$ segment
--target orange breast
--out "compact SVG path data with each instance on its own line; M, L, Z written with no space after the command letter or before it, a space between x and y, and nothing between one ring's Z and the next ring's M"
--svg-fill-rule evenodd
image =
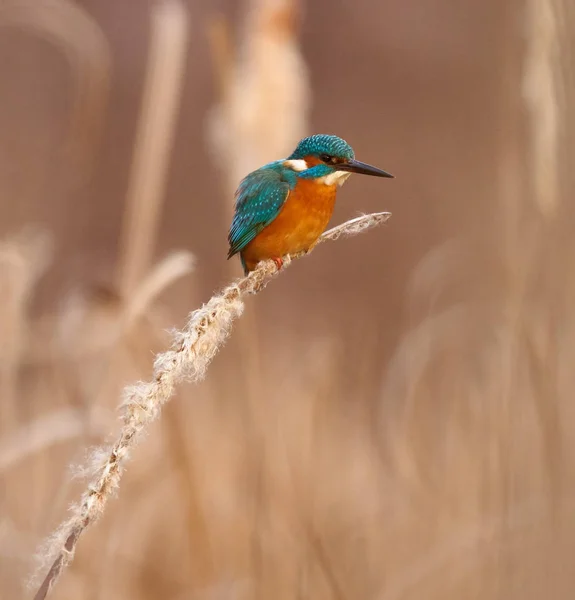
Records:
M241 253L248 269L252 270L258 262L262 260L281 257L285 255L309 250L316 242L325 229L332 215L335 204L337 185L330 186L310 180L301 179L290 193L282 209L274 221L252 240Z

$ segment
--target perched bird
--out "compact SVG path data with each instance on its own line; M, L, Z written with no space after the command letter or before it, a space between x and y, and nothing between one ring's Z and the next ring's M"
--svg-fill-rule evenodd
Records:
M289 158L272 162L250 173L241 181L235 195L235 212L228 236L229 246L228 259L239 253L244 272L248 275L261 260L272 259L281 269L283 256L311 250L325 229L331 217L335 204L337 188L353 173L384 177L394 177L387 172L356 160L353 150L349 144L337 136L321 134L303 138Z

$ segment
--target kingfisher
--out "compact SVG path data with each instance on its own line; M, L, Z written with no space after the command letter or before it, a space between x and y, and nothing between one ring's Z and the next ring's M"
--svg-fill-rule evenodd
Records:
M229 246L228 259L238 253L246 275L253 271L261 260L272 259L280 270L283 264L282 258L288 255L311 251L325 229L333 213L338 187L342 185L352 173L381 177L394 178L390 173L356 160L352 147L345 140L333 135L317 134L302 139L288 158L269 163L247 175L240 183L235 195L235 212L228 236Z

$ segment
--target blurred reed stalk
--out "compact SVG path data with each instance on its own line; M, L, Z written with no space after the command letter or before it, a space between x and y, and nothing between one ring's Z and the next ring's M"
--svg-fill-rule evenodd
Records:
M298 31L300 0L249 0L238 50L235 51L229 25L223 17L217 16L211 21L210 36L215 73L220 98L208 121L209 141L217 166L221 168L225 177L224 192L227 196L224 215L227 221L232 211L237 185L245 175L264 164L288 155L308 130L309 105L311 96L307 67L299 46ZM249 309L238 331L244 349L239 358L245 365L244 372L259 372L259 360L256 316ZM259 382L249 377L245 383L252 388L247 397L258 398L256 387Z
M545 272L551 282L557 277L548 261L555 237L556 218L560 200L560 133L562 117L559 98L561 57L558 32L557 7L561 0L527 0L522 4L526 37L522 55L517 49L508 29L502 30L501 45L502 66L501 75L499 180L503 230L501 260L505 275L504 293L501 301L501 319L497 324L497 346L493 354L493 383L498 399L496 419L499 487L498 491L500 511L509 518L515 501L512 481L513 455L512 442L517 420L517 394L526 387L525 373L529 374L527 381L531 384L532 404L541 425L541 447L551 485L557 483L556 470L561 461L556 373L559 361L554 329L556 325L552 307L557 300L554 288L537 283ZM505 7L509 24L516 22L515 7L511 4ZM559 494L551 494L549 498L558 498Z
M213 20L211 30L212 51L221 103L214 109L209 125L209 137L218 165L223 167L226 175L226 191L231 201L238 183L246 174L272 160L288 155L296 144L307 133L310 96L307 68L300 49L297 35L300 5L299 0L251 0L245 21L239 49L235 57L228 25L220 16Z
M46 548L41 552L42 567L47 563L52 565L35 595L35 600L43 600L56 583L62 571L72 560L79 538L86 528L101 516L111 495L117 491L129 453L141 438L149 425L158 418L162 407L173 395L178 384L184 381L197 382L203 378L211 361L230 335L233 322L242 314L246 295L260 292L278 271L274 261L267 261L260 264L252 273L230 285L199 309L192 312L184 329L174 334L174 344L172 349L156 356L153 381L124 388L123 413L123 425L119 436L112 446L100 448L93 452L86 473L90 478L87 488L80 503L71 508L72 515L47 542ZM351 220L324 233L319 242L357 234L386 222L390 218L390 213L376 213ZM292 261L287 256L284 268Z
M64 160L67 170L67 176L75 183L86 180L92 172L94 158L102 128L108 97L111 60L110 48L105 35L98 24L86 10L69 0L19 0L15 2L0 2L0 27L10 27L19 28L40 37L61 49L70 67L72 79L74 83L72 107L64 149Z
M250 172L271 161L289 155L297 143L308 131L309 104L311 96L307 66L301 51L298 36L301 5L300 0L249 0L236 52L229 25L222 16L214 18L210 31L212 51L219 101L208 120L208 135L215 163L223 171L226 198L224 214L227 221L231 214L238 182ZM248 485L256 490L253 505L251 552L254 580L261 580L259 571L262 560L259 519L265 518L262 508L262 433L266 420L261 408L260 378L247 375L242 378L248 401L243 418L250 444L249 470L251 479ZM260 373L260 355L257 316L253 310L247 310L238 328L237 334L242 351L236 358L243 374ZM230 264L230 270L237 268L235 264Z
M18 404L17 388L19 367L22 362L23 353L27 345L28 326L27 322L28 302L31 291L47 265L50 253L49 239L43 233L28 231L7 240L0 244L0 338L2 342L0 346L0 390L2 394L0 405L0 433L5 432L7 428L18 422L16 411Z
M300 0L249 0L238 50L235 51L229 25L223 17L217 15L211 22L210 37L216 80L220 98L208 121L208 139L216 165L222 169L225 179L223 190L227 197L224 214L227 222L232 212L237 185L248 173L271 161L288 155L308 130L310 93L307 67L299 46L298 31ZM238 359L245 363L244 372L259 372L259 360L256 316L248 310L238 333L246 350ZM250 398L259 397L254 388L259 384L253 378L246 381L246 385L251 387Z
M121 254L118 276L118 287L122 297L127 298L133 291L149 268L155 248L167 175L182 91L188 44L189 25L187 8L181 0L166 0L152 5L150 49L143 98L127 195L127 201L121 238Z
M564 282L564 271L554 258L570 252L562 238L560 214L567 214L561 205L562 193L561 159L569 161L566 143L568 123L566 109L571 91L568 81L573 55L569 47L573 29L573 14L564 0L528 0L526 8L528 36L523 75L523 98L528 108L531 143L529 148L530 172L537 215L536 223L529 233L527 252L523 251L523 259L527 264L524 270L530 274L530 284L542 278L541 269L545 272L546 285L540 286L531 305L525 303L530 332L529 346L533 357L531 371L534 384L539 392L536 396L536 408L542 430L544 457L551 491L552 507L555 512L565 484L562 473L564 449L561 427L562 417L559 390L561 355L559 334L564 318L562 303L569 303ZM534 318L533 303L540 317Z
M560 87L561 81L561 49L563 42L558 17L561 10L562 0L527 0L526 17L528 34L523 79L523 94L529 113L529 122L531 138L531 172L534 185L535 201L542 214L551 216L555 212L559 198L559 128L561 121Z

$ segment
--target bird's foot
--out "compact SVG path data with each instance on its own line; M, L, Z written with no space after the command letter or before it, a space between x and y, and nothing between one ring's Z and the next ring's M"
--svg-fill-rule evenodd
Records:
M284 263L283 259L278 257L279 258L272 258L273 261L276 265L278 271L280 271Z

